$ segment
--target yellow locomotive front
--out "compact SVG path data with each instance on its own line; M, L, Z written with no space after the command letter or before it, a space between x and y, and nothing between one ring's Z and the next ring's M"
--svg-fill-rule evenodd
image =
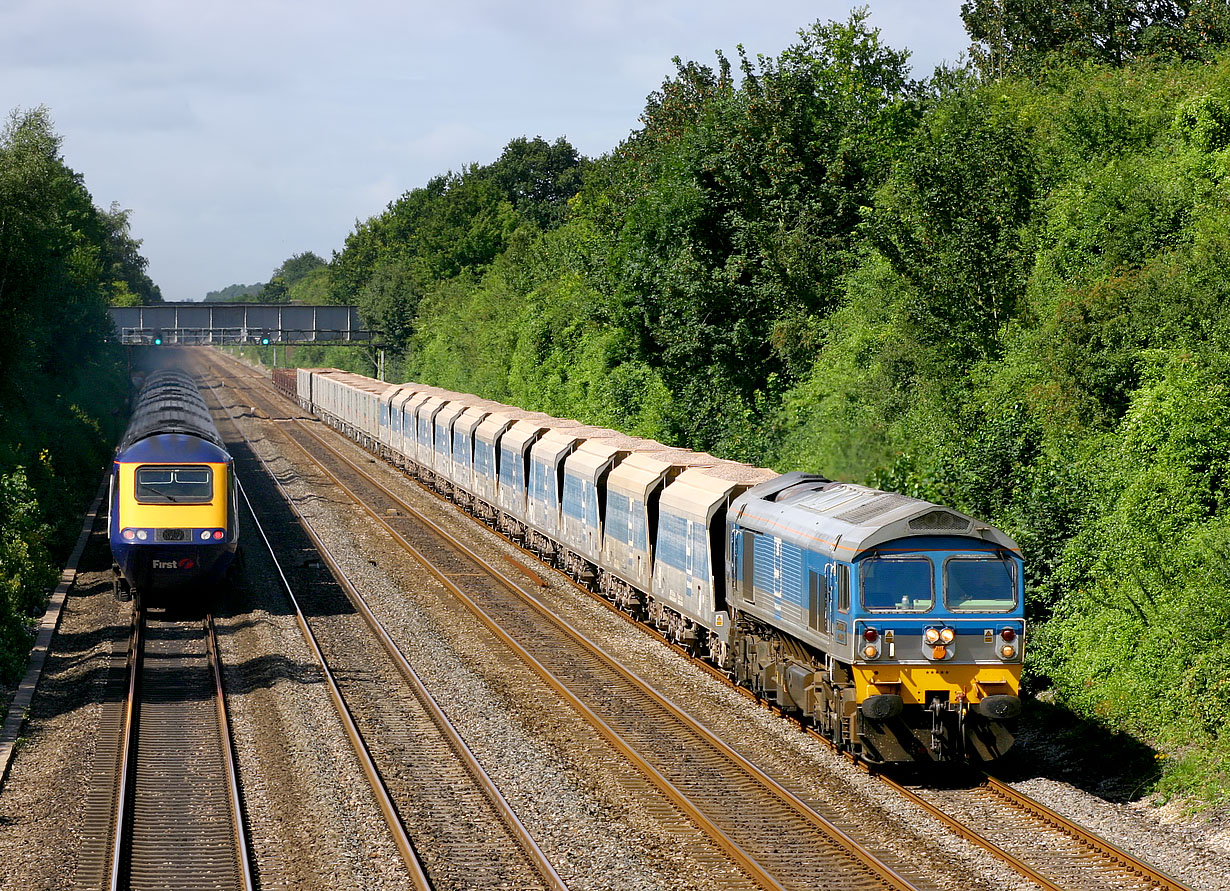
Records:
M151 376L143 389L133 419L114 461L111 481L109 535L114 561L116 595L125 600L135 591L162 600L168 594L222 579L238 548L233 461L222 444L191 378L182 372L163 371Z

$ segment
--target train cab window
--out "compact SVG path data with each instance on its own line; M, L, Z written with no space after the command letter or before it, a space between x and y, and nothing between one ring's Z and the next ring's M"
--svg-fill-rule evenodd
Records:
M845 565L838 564L837 569L837 606L839 611L847 614L850 610L851 597L850 599L850 568Z
M809 626L812 630L823 633L827 631L827 597L821 593L826 590L821 574L813 570L809 574Z
M135 472L134 496L139 503L154 504L169 504L178 503L195 504L210 503L213 493L213 472L209 466L176 466L158 465L138 467Z
M1008 557L974 556L951 556L944 563L944 593L946 606L951 610L961 612L1010 612L1016 605L1016 580L1015 563Z
M749 603L754 603L755 599L754 576L755 552L755 545L756 533L750 530L743 530L741 546L743 567L742 590L743 600Z
M862 607L869 611L893 611L920 612L930 610L934 604L933 565L928 557L871 557L862 562L860 568Z

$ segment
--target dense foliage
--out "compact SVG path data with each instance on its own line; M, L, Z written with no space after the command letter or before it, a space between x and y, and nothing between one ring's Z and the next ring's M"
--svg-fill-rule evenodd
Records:
M110 330L109 303L157 302L161 295L145 274L146 264L129 232L127 211L96 209L79 175L66 166L46 108L13 112L0 134L0 310L7 334L0 342L0 506L0 681L9 682L24 668L32 614L41 614L47 588L59 575L56 568L79 529L81 512L95 491L120 424L127 387L122 354L104 340Z
M240 283L236 283L217 290L207 292L204 298L204 302L256 302L257 296L265 286L265 283L257 283L249 285Z
M401 375L781 469L810 469L942 502L994 521L1019 539L1028 561L1029 683L1081 718L1133 736L1171 756L1163 787L1222 798L1230 753L1230 298L1230 56L1225 2L1073 3L973 0L963 7L976 62L912 83L905 54L884 46L859 11L846 22L814 25L777 58L683 62L648 102L639 128L605 157L586 163L558 143L516 141L497 163L433 180L358 227L328 266L333 297L357 302L390 339ZM537 162L538 203L492 171L527 153Z
M988 75L1025 74L1056 62L1091 62L1118 66L1149 57L1188 60L1206 60L1230 38L1230 7L1222 0L1067 0L1061 4L1050 0L964 0L961 15L973 42L971 55L979 68Z

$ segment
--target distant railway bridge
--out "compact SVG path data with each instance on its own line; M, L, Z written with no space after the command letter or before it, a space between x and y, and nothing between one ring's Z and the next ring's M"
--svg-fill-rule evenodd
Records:
M357 307L352 305L296 305L179 302L130 307L112 307L110 311L119 342L130 345L207 344L217 345L254 344L258 345L327 343L331 345L354 344L382 345L379 333L366 328L359 318Z

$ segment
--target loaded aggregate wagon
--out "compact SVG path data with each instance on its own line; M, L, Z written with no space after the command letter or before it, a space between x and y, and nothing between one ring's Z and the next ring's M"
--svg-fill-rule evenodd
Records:
M391 386L333 369L299 369L295 378L298 402L610 600L769 700L811 722L838 745L870 763L997 759L1012 745L1010 726L1020 709L1019 688L1024 637L1023 566L1018 546L1004 533L971 517L928 502L797 472L786 475L437 388L411 383Z
M129 599L135 591L149 601L172 601L175 595L196 586L222 580L239 546L233 462L190 375L175 368L151 373L138 395L133 416L116 452L110 476L108 534L113 556L114 587L117 598Z

